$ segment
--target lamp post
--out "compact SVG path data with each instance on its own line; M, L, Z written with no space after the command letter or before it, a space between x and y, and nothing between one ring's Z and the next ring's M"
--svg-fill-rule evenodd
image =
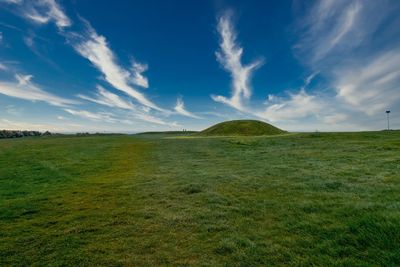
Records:
M386 111L387 117L387 124L388 126L387 127L389 131L390 129L390 122L389 118L390 110L388 110Z

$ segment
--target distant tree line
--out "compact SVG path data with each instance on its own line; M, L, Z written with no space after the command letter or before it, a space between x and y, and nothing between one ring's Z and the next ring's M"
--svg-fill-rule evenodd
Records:
M48 136L52 134L48 131L44 132L34 131L30 131L12 130L0 130L0 139L7 138L16 138L32 136Z

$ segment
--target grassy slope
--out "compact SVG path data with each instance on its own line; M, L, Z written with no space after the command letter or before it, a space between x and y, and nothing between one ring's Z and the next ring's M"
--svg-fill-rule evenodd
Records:
M271 125L264 122L253 120L235 120L231 121L227 121L219 123L208 128L200 132L199 135L206 136L250 136L273 135L280 134L284 133L284 131Z
M400 132L382 132L378 133L308 134L273 138L245 137L210 139L158 139L123 136L67 138L36 138L0 141L0 265L26 265L34 263L41 265L86 265L90 264L115 265L127 264L140 266L171 265L243 266L266 265L373 266L378 265L395 266L400 264L400 210Z

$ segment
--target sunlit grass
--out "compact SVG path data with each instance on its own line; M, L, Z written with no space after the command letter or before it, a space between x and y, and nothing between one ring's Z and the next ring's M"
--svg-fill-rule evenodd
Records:
M126 265L149 266L159 265L232 266L278 265L303 266L313 265L322 266L395 266L400 264L400 148L400 132L372 132L368 133L314 133L274 137L200 138L163 139L153 135L136 137L124 136L33 138L0 141L0 265Z

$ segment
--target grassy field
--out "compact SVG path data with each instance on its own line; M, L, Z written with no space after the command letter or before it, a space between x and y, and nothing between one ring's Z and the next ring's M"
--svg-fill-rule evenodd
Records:
M268 137L200 138L162 138L156 134L136 136L47 137L0 140L0 265L73 266L97 265L116 266L332 266L400 266L400 131L360 133L315 133Z

